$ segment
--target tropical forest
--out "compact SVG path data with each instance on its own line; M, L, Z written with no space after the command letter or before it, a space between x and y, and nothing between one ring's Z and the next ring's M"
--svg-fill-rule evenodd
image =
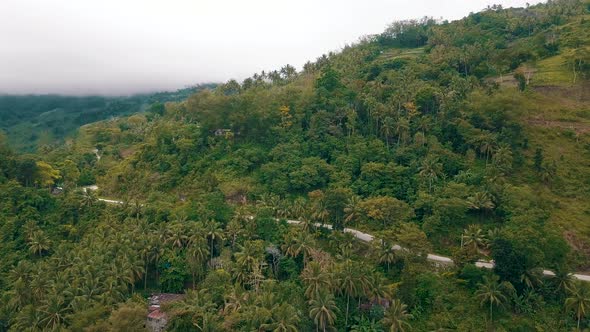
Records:
M246 79L199 85L178 91L128 97L0 96L0 331L406 331L590 331L590 1L554 0L521 8L490 7L452 22L428 17L391 23L382 33L366 36L336 51L319 56L298 69L291 65L256 73Z

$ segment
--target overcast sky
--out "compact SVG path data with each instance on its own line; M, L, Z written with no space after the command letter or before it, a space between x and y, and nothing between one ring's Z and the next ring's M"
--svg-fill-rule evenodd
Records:
M360 36L382 32L391 21L429 16L453 20L493 4L523 7L527 0L296 0L289 1L275 0L0 0L0 93L123 94L160 90L172 90L200 82L225 81L232 78L241 80L260 70L277 69L288 63L300 68L307 61L356 41Z

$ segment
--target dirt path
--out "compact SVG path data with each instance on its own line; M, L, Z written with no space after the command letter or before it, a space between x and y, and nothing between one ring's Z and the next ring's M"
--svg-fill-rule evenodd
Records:
M552 120L533 119L529 119L525 121L531 125L535 126L539 126L549 128L554 128L569 129L574 131L579 134L590 133L590 124L575 122L558 121Z

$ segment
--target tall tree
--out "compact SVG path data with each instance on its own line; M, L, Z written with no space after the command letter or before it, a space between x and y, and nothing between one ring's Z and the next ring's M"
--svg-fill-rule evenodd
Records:
M482 305L488 305L489 307L490 322L493 322L493 306L499 306L506 302L507 299L503 292L501 285L498 281L498 277L494 275L493 277L484 277L484 282L479 285L479 289L475 293L476 297L480 300Z
M392 299L389 309L385 312L385 316L383 322L390 332L404 332L411 325L407 322L414 317L407 312L407 306L398 299Z
M316 330L321 330L325 332L327 328L333 326L337 317L338 309L334 300L334 296L330 293L325 290L309 301L310 310L309 311L309 317L312 319L316 326Z
M568 296L565 301L565 306L568 311L573 311L576 317L577 321L577 330L580 331L580 324L581 320L587 317L590 312L590 287L587 283L577 282L572 284L568 290Z

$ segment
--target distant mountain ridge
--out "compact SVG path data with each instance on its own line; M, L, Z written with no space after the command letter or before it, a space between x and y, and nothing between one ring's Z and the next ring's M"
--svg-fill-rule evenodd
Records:
M215 84L201 84L169 92L162 92L139 94L128 96L72 96L52 94L44 95L0 95L0 131L5 133L11 146L15 149L24 152L34 152L41 146L61 144L66 137L73 135L80 126L114 117L127 115L147 110L151 105L182 101L192 94L201 90L215 87Z

